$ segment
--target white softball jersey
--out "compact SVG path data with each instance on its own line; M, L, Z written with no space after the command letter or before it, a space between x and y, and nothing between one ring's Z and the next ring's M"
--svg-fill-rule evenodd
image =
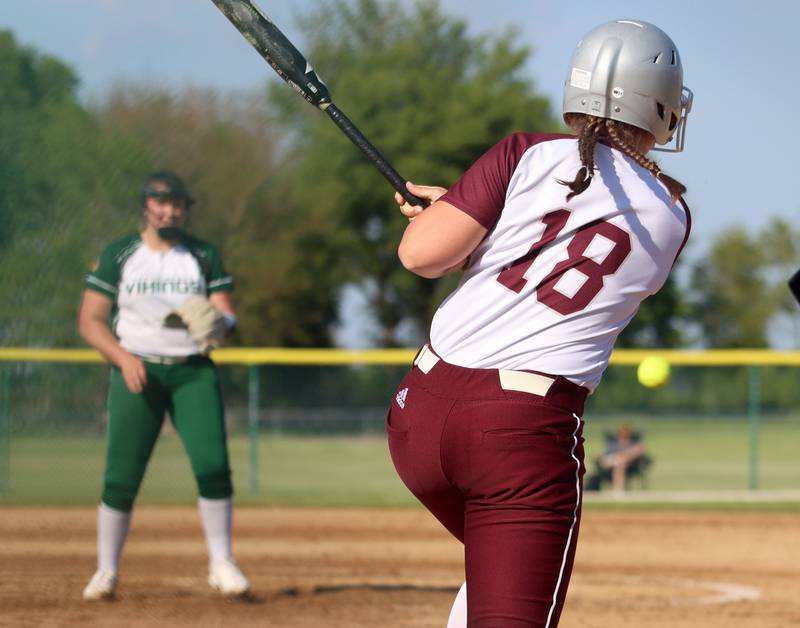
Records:
M483 155L441 199L460 209L488 229L487 235L471 255L458 288L441 304L433 319L430 338L434 350L449 363L465 367L528 370L562 376L593 391L608 364L614 341L635 314L641 302L661 288L688 237L691 219L685 202L673 203L667 190L650 172L616 149L597 144L594 176L590 187L567 202L568 187L557 181L572 181L581 167L577 140L574 136L518 133L506 138Z
M189 297L198 294L204 295L219 291L233 290L233 279L225 272L219 252L208 243L186 235L169 251L154 251L136 234L113 243L103 250L90 273L86 276L85 287L103 294L114 300L112 329L125 349L135 354L165 357L181 357L199 353L199 348L185 329L164 328L163 323L165 316Z

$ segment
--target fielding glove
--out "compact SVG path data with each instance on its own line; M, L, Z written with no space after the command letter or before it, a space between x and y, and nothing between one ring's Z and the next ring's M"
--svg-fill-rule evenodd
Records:
M205 296L195 295L190 297L166 316L163 322L164 326L170 328L185 328L199 348L201 353L206 353L220 346L229 332L229 325L222 312L216 309Z

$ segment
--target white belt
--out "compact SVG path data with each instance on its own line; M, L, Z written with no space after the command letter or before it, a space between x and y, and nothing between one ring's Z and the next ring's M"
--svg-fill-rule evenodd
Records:
M555 381L555 378L529 372L498 369L500 384L502 389L529 393L541 396L545 396ZM440 360L426 344L414 360L414 365L427 375Z
M194 354L187 356L160 356L135 353L133 354L145 362L168 365L181 364L187 363L195 359L201 355L199 354Z
M538 374L520 371L500 369L499 374L501 388L505 390L510 390L530 393L544 397L551 387L555 380L553 378Z
M423 373L428 374L433 367L440 361L440 358L434 354L427 344L420 350L420 351L415 359L413 364L419 368Z

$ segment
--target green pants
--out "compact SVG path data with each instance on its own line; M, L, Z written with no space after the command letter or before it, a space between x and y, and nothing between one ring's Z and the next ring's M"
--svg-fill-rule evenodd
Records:
M222 398L215 366L207 357L197 357L186 363L172 365L145 363L147 374L147 385L141 394L130 393L118 368L112 367L109 394L109 418L107 454L102 501L110 507L124 511L131 511L166 412L170 416L188 454L201 497L221 500L232 495Z

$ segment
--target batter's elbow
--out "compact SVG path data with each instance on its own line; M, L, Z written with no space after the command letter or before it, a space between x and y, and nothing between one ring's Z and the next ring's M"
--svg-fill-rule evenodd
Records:
M435 264L425 256L424 252L420 251L416 251L410 246L405 246L401 243L398 252L398 256L404 268L417 275L422 277L431 279L441 277L445 272L447 268L440 268L441 264Z

